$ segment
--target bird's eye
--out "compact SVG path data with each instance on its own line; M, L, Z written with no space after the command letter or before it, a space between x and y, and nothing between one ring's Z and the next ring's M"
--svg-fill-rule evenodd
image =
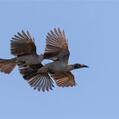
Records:
M74 68L78 68L79 66L80 65L76 64L75 63Z

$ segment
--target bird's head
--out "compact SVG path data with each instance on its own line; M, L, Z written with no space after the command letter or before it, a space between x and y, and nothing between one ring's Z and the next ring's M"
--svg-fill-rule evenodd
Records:
M88 66L84 64L80 64L76 63L75 65L74 63L74 69L83 68L88 68Z

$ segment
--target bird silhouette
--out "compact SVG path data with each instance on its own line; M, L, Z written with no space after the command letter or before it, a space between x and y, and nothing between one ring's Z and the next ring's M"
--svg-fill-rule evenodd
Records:
M60 87L72 87L76 85L75 79L74 76L71 71L75 69L82 68L88 68L88 66L83 64L75 63L77 64L69 64L68 62L70 53L69 50L68 45L68 41L66 37L65 32L60 30L60 28L54 28L54 29L47 33L46 40L46 45L45 50L43 54L38 55L36 51L36 46L34 40L34 39L28 31L26 32L22 31L17 33L18 34L13 36L15 37L12 37L11 44L11 54L15 56L14 58L8 59L0 59L0 71L8 74L12 72L16 65L18 65L19 70L24 79L28 82L30 86L39 91L42 90L43 92L46 91L52 90L54 86L54 82L56 82L56 85ZM42 64L43 59L52 60L52 62L46 64Z

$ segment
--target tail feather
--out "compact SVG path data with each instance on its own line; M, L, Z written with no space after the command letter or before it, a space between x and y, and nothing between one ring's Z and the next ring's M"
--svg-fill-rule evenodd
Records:
M11 73L14 68L15 68L16 64L16 60L14 59L0 59L0 71L6 73L7 74Z

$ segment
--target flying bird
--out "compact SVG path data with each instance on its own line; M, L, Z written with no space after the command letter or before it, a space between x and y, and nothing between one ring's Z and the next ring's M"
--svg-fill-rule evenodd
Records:
M55 28L46 34L46 45L45 50L43 54L38 55L36 51L36 46L33 38L28 31L26 32L22 31L21 34L19 31L13 38L12 36L11 45L11 54L15 56L14 58L10 59L0 59L0 71L8 74L14 69L17 64L19 69L19 70L24 79L28 82L30 86L39 91L41 90L43 91L47 91L52 90L54 86L54 82L56 82L56 85L60 87L72 87L76 85L75 79L74 76L71 71L75 69L82 68L87 68L88 66L84 64L78 64L80 63L73 64L69 64L68 62L70 53L69 50L68 45L68 41L66 37L65 32L60 30L59 28ZM52 60L52 62L46 64L42 64L43 59Z

